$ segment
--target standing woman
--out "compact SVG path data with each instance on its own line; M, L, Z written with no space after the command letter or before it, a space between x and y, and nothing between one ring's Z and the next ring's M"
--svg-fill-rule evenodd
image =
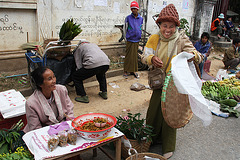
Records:
M70 117L74 118L73 111L73 104L68 95L68 92L65 86L56 84L56 78L53 72L53 71L46 67L39 67L32 72L31 75L37 87L37 88L32 95L28 98L25 106L26 108L27 125L24 129L25 133L39 128L61 122L65 120L66 120L64 113Z
M124 61L124 75L122 75L126 78L128 78L128 74L129 72L132 76L133 74L135 78L139 78L138 74L136 73L138 70L138 64L137 53L139 45L139 42L141 38L142 29L143 19L138 12L139 8L139 6L137 2L136 1L132 1L130 6L132 13L126 17L124 27L124 33L126 40L126 55Z
M189 39L185 34L184 30L181 30L177 27L181 25L180 24L178 12L173 4L170 4L164 8L159 15L158 19L156 21L157 25L160 27L160 31L157 33L152 35L149 39L147 43L145 48L143 62L149 65L154 67L165 68L168 59L169 59L171 52L173 52L173 57L180 53L184 51L194 55L196 55L192 58L187 61L194 61L198 63L202 62L202 57L200 53L196 51L196 50L192 43ZM176 140L176 129L169 126L165 121L162 113L161 104L161 99L162 89L153 90L146 118L146 123L154 127L154 133L157 135L152 138L154 143L162 142L162 151L164 157L169 158L173 155L173 151L175 150ZM166 71L167 73L170 69L171 65L170 63Z

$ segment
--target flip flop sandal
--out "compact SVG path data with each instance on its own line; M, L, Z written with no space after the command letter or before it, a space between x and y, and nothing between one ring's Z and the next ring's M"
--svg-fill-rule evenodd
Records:
M125 74L122 76L126 79L128 79L128 75L126 74Z
M140 76L136 73L133 73L134 77L138 79L139 77Z

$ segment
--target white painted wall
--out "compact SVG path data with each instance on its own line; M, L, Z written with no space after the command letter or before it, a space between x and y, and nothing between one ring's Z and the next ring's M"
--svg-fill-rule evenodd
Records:
M91 0L58 0L46 1L44 4L42 0L38 0L38 10L42 13L38 13L38 20L40 36L40 40L48 38L58 38L58 34L62 24L70 18L73 18L76 23L80 24L83 31L76 39L86 39L89 41L100 44L104 43L115 42L121 37L119 28L114 27L115 24L122 24L126 15L130 14L129 0L120 1L100 0L101 1Z
M19 46L23 44L23 43L27 43L27 39L30 41L36 41L37 35L36 30L37 32L37 27L35 10L15 9L0 9L0 40L1 38L0 47L0 51L9 50L19 50Z
M123 24L125 17L131 13L130 6L131 0L36 0L36 6L34 9L34 1L24 9L24 5L14 7L14 5L10 5L1 7L2 1L0 3L0 34L1 40L0 47L0 51L11 50L17 50L20 45L27 42L27 32L29 41L43 41L43 39L52 38L58 38L58 33L63 22L70 18L74 18L74 22L80 23L83 31L77 38L86 39L91 42L99 44L112 43L118 42L118 41L121 36L120 30L113 26L117 24ZM147 31L152 34L157 32L158 29L152 17L154 14L159 14L162 8L166 5L173 3L176 7L179 13L180 18L186 18L191 23L194 14L195 0L149 0L148 14ZM18 2L22 0L14 0ZM189 4L186 6L182 4ZM12 29L8 28L12 26ZM15 4L16 6L19 2ZM12 9L17 8L19 9Z
M184 18L188 20L190 28L190 32L192 28L192 24L194 17L195 0L149 0L148 11L148 18L147 31L153 34L154 33L158 32L159 30L152 16L160 13L163 8L167 5L172 3L173 4L174 4L177 10L179 15L179 19ZM189 5L186 5L187 4Z

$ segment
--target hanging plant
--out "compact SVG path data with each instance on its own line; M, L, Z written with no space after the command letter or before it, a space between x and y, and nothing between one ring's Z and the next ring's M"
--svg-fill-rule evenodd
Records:
M180 19L180 24L179 28L183 29L184 30L185 30L186 35L189 36L190 36L189 29L189 21L188 23L187 19L183 18Z

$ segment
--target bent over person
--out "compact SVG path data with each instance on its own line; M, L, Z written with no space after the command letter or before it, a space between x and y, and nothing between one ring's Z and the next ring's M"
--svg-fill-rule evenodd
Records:
M145 47L143 62L144 63L157 68L161 68L165 69L167 64L168 60L170 57L172 51L173 57L180 53L184 51L189 53L195 55L194 58L187 60L190 61L194 61L199 64L202 60L202 55L197 51L188 37L183 30L178 28L180 24L178 12L173 4L170 4L163 8L156 22L156 23L160 28L159 32L155 34L151 35ZM153 138L153 143L162 142L162 151L164 157L169 158L172 156L175 149L176 143L176 129L168 125L164 119L162 111L161 100L162 88L160 89L154 89L152 94L147 112L146 119L146 123L154 127L154 132L155 136L151 138ZM166 72L170 70L171 66L169 63L168 69L167 67Z
M92 43L87 43L85 42L79 45L79 46L74 53L74 56L76 64L76 71L74 71L72 75L72 79L74 83L75 89L78 96L78 97L75 98L76 101L84 103L89 103L89 100L84 88L83 84L83 80L84 80L96 75L97 80L99 83L100 90L99 94L103 99L107 99L107 87L106 78L105 74L109 68L110 62L109 58L108 57L96 44Z
M27 99L26 106L26 112L27 124L24 129L25 133L36 129L51 125L62 122L62 121L66 120L64 114L68 115L69 117L74 118L73 111L73 104L71 100L68 95L68 92L65 86L56 84L56 78L53 72L49 68L45 67L39 67L32 72L31 75L35 83L37 88L31 96Z

